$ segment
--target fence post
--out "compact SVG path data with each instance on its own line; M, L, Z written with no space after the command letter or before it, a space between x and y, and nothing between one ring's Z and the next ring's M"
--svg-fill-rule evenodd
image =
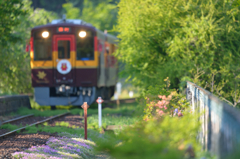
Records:
M89 107L89 105L87 105L87 101L86 103L85 101L81 107L84 109L84 130L85 136L85 140L87 140L87 110Z
M100 98L102 97L97 97L99 98L95 101L98 103L98 117L99 121L98 119L99 123L98 121L99 125L98 123L100 129L102 125L102 102L105 101Z

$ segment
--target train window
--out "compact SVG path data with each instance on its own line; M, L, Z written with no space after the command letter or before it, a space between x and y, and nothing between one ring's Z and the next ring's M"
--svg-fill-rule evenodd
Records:
M51 39L45 39L41 38L43 39L34 39L34 59L35 61L48 60L52 60L52 48Z
M70 41L66 40L59 40L58 43L58 58L61 59L66 59L70 58Z
M93 37L91 32L89 32L91 31L87 32L86 37L82 38L78 37L77 40L77 45L75 46L77 46L76 50L77 48L77 60L94 60L94 37Z

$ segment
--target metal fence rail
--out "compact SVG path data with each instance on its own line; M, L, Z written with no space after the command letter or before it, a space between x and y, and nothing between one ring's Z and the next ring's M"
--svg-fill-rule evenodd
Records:
M187 82L187 99L189 100L192 107L193 111L200 113L201 128L201 132L199 134L199 139L202 144L204 149L209 151L216 155L220 159L226 159L230 155L240 151L238 151L240 144L240 110L231 106L225 102L221 100L208 91L202 88L191 82Z

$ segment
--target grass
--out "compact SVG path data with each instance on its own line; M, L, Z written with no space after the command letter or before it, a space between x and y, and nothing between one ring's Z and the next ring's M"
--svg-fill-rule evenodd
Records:
M68 109L63 109L57 108L56 110L44 109L38 109L34 107L31 108L33 109L29 109L25 107L21 107L16 113L12 113L12 115L16 114L21 115L33 114L36 116L52 116L63 113L68 112L69 112L74 115L79 114L83 116L83 109L78 107L72 107ZM137 112L141 112L142 114L143 108L143 107L139 105L139 104L135 102L135 103L120 104L119 108L115 105L111 105L114 107L112 108L105 108L101 111L103 115L116 114L125 116L134 114ZM97 108L96 104L92 104L88 110L88 115L91 115L98 114L98 106ZM104 108L104 103L103 106Z
M131 125L138 121L139 121L140 118L138 117L121 116L110 115L103 115L102 120L102 125L105 129L107 125L118 125L122 126L127 125ZM88 124L88 127L91 128L97 128L98 126L98 115L91 115L93 116L89 116L87 120Z
M53 110L55 111L47 110L43 110L29 109L25 107L21 107L15 114L21 115L34 114L34 116L45 116L47 117L56 115L64 113L69 112L69 110Z
M134 89L128 88L130 89L124 89L122 90L120 95L119 98L120 99L135 98L139 97L141 95L138 93L139 92ZM132 97L129 96L129 91L133 91L134 92ZM114 97L110 98L114 100Z
M25 133L32 133L43 132L54 133L58 133L60 135L68 137L66 134L69 134L74 135L79 137L84 138L84 128L75 128L75 129L63 126L57 126L53 127L49 126L44 126L38 125L40 126L35 126L27 127L24 132ZM107 135L103 134L101 134L97 131L92 129L88 129L88 140L94 141L99 140L99 136L107 137Z
M31 106L32 109L41 110L51 110L51 106L41 106L33 100L34 99L29 97ZM76 107L73 106L56 106L57 109L66 110L68 110Z
M120 104L119 108L117 105L113 105L112 104L113 108L106 108L102 110L102 125L104 129L108 125L121 125L119 126L127 125L131 125L141 119L143 110L143 106L142 106L135 102L136 103ZM76 108L68 110L67 109L47 110L49 109L42 110L44 109L37 110L39 109L29 109L25 107L21 107L15 114L20 115L34 114L34 116L44 116L46 117L53 116L64 113L69 112L75 115L79 115L79 113L82 117L84 115L83 110L82 108ZM88 109L88 128L95 129L93 130L98 130L98 110L96 106L89 107L92 109ZM55 124L59 127L64 127L68 129L69 129L69 123L65 122L60 122ZM70 128L78 128L77 126L74 126ZM36 128L28 128L31 129L37 130ZM11 127L11 124L9 124L8 127ZM48 126L46 123L43 125Z
M137 103L125 104L121 103L119 107L116 105L112 105L112 108L106 108L102 110L102 125L106 127L108 125L131 125L137 121L141 118L141 112L143 112L143 107ZM68 122L63 121L61 122L57 122L55 127L49 126L47 122L42 125L36 126L27 127L23 133L36 133L40 132L57 133L57 134L65 137L69 137L69 141L74 134L77 139L84 138L84 129L73 125L71 128ZM36 116L52 116L63 113L68 112L72 114L79 114L83 117L83 110L75 107L66 107L62 108L57 106L57 110L50 110L50 107L41 107L37 105L32 105L33 109L29 109L25 107L21 108L16 114L20 115L33 114ZM103 134L99 133L98 124L98 110L97 104L92 104L88 110L88 125L88 140L100 142L113 137L109 133ZM36 155L42 154L42 150L39 154L35 151L31 152L29 149L24 151L26 153L30 152L24 156L29 156L35 154ZM60 151L61 146L57 145L57 146L51 149L57 150L59 152L65 152L66 148L65 147ZM9 129L9 128L13 129L13 125L9 124L4 127ZM115 130L115 136L121 130ZM34 149L41 149L41 146ZM75 156L75 153L68 153ZM50 156L53 154L49 153L48 155ZM73 145L77 146L76 144ZM85 149L80 149L83 150ZM94 157L89 157L92 158Z
M9 124L11 123L7 123L7 124L2 125L1 124L0 129L7 129L11 131L19 128L20 126Z

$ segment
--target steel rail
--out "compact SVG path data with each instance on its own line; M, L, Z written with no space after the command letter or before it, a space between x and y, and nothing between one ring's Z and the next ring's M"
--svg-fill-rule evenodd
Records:
M34 116L34 114L30 114L28 115L27 115L19 117L12 119L2 122L2 126L4 124L10 123L21 119L27 118L33 116Z
M68 112L66 113L60 114L46 119L41 121L39 121L30 125L16 129L14 130L1 135L0 134L0 138L2 138L6 136L10 135L17 132L17 131L21 131L27 128L28 127L41 124L45 122L49 121L53 119L55 119L59 117L64 116L71 113Z

